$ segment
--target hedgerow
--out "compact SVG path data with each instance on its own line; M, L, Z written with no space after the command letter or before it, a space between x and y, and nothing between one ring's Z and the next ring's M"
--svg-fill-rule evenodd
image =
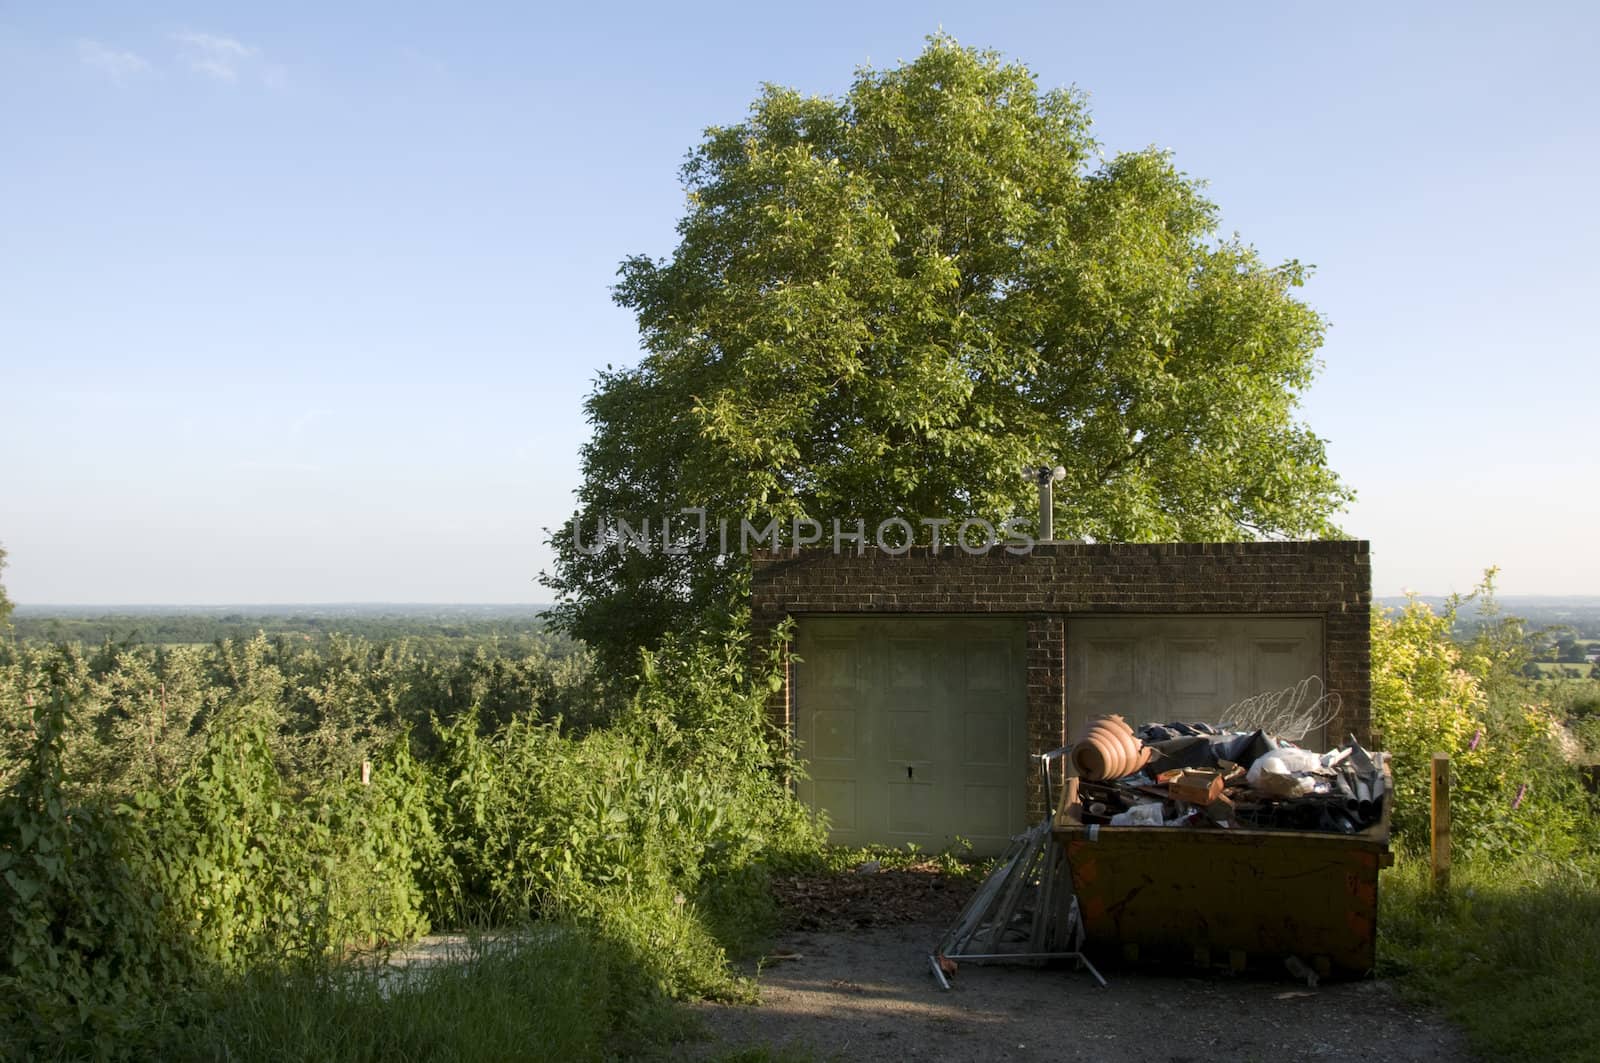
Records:
M771 853L815 850L817 833L786 787L791 764L761 711L764 685L745 680L746 647L674 642L642 658L640 675L581 731L539 705L551 688L533 666L470 655L454 666L346 643L329 660L260 640L173 652L131 648L87 654L72 647L16 650L0 671L7 789L0 805L0 979L7 1042L22 1054L115 1054L146 1051L204 1018L207 993L266 971L313 968L410 939L432 927L555 921L582 928L625 964L649 995L740 997L749 989L729 972L727 948L751 941L773 916L764 870ZM472 691L468 705L450 694L429 705L417 690ZM481 695L493 695L495 720L486 721Z

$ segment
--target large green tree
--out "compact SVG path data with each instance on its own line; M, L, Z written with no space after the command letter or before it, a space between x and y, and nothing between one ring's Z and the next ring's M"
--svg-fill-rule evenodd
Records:
M1056 535L1123 541L1326 535L1349 493L1326 464L1323 442L1295 419L1297 397L1312 380L1325 322L1292 294L1307 272L1298 262L1265 265L1249 245L1217 234L1217 210L1161 150L1102 156L1078 92L1040 89L1025 67L937 36L916 60L889 70L862 70L842 100L768 86L740 124L710 129L681 171L689 202L671 259L631 258L622 263L615 299L636 313L646 354L636 367L604 371L586 405L595 433L584 449L576 522L592 540L598 523L701 507L716 518L864 520L869 531L888 516L1004 519L1034 511L1034 490L1020 471L1040 459L1066 467L1056 494ZM709 551L581 550L567 526L552 535L558 561L545 583L563 595L560 619L617 665L670 629L695 629L737 614L747 563Z

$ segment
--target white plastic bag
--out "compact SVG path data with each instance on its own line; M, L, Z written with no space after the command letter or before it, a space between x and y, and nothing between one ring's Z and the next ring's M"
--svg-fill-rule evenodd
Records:
M1114 815L1108 823L1113 826L1164 826L1163 807L1160 802L1135 805L1127 811Z
M1246 782L1253 789L1283 797L1298 797L1312 792L1316 781L1308 774L1321 768L1321 756L1314 752L1294 747L1287 747L1266 753L1252 764L1246 775Z

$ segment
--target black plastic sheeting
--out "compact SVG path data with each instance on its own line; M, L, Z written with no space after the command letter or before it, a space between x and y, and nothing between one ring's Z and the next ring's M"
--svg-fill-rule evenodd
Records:
M1223 760L1247 767L1267 753L1283 747L1284 742L1259 730L1248 733L1219 733L1207 725L1177 723L1161 725L1146 725L1135 732L1154 752L1146 768L1152 775L1175 769L1215 767Z

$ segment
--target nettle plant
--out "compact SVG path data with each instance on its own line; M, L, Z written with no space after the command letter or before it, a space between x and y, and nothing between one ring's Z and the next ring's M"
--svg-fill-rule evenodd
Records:
M761 705L763 685L745 681L741 644L723 647L677 642L642 658L638 690L613 727L573 737L551 722L524 718L484 736L472 713L438 729L444 745L436 776L433 814L455 876L430 895L435 917L444 920L573 919L592 926L628 949L666 992L728 996L744 992L727 974L723 943L756 931L771 914L762 861L773 849L816 847L815 830L786 790Z
M66 696L56 696L33 713L33 745L16 772L0 808L0 1003L7 1032L26 1031L45 1044L57 1039L97 1052L109 1049L138 1025L139 1006L173 983L181 983L193 968L193 957L167 933L161 893L151 889L147 873L155 857L150 839L129 828L128 815L103 803L76 804L68 797L63 749L69 716Z
M548 658L498 659L493 648L455 658L418 657L352 643L333 646L327 657L258 638L172 652L134 646L24 648L0 663L0 763L7 789L0 796L0 1038L12 1037L21 1056L139 1051L139 1036L205 1012L209 991L291 967L318 970L358 949L386 947L440 924L578 923L607 942L638 977L667 993L742 997L747 989L728 969L726 947L748 945L773 916L765 864L774 852L815 850L816 832L784 784L795 765L762 713L765 677L749 680L745 644L677 640L640 659L639 675L605 693L578 729L559 716ZM560 679L564 697L577 697L587 681L577 672Z
M97 1052L139 1032L150 1004L174 990L197 988L247 970L324 960L347 948L403 940L427 930L418 864L439 855L427 809L427 778L402 745L379 765L374 786L339 779L298 796L279 774L270 706L252 702L230 706L211 722L202 750L169 789L140 789L121 802L95 791L73 800L64 750L73 719L68 696L60 695L35 712L35 741L0 806L0 984L6 988L7 1031L27 1031L41 1044Z

